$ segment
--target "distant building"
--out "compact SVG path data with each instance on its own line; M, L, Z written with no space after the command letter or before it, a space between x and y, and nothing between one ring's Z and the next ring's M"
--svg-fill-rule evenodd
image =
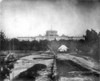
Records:
M25 40L26 41L30 41L37 40L35 41L46 40L50 40L48 41L57 40L77 40L84 39L84 37L69 37L65 35L60 36L56 33L58 32L54 30L48 30L47 32L46 30L46 35L43 36L41 35L34 37L19 37L17 38L21 41Z
M18 40L23 41L31 41L35 40L35 37L17 37Z

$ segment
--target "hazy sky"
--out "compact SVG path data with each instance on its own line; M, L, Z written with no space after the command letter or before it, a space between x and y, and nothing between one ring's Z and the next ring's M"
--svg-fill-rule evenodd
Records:
M12 37L29 36L35 36L40 34L45 35L45 31L51 29L51 25L53 30L57 30L59 35L66 34L64 35L75 36L80 36L84 34L85 34L86 29L91 29L91 28L97 31L98 33L100 30L100 0L0 0L0 30L2 29L6 34L7 37Z

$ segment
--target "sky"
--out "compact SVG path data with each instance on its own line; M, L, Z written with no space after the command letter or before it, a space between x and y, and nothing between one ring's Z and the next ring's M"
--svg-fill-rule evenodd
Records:
M46 31L51 29L52 27L52 30L57 30L59 35L66 34L64 35L73 36L80 36L84 35L86 30L89 29L93 29L97 31L98 33L100 30L100 0L0 0L0 30L4 31L7 37L11 38L16 37L21 37L28 36L30 37L40 35L38 34L45 35Z

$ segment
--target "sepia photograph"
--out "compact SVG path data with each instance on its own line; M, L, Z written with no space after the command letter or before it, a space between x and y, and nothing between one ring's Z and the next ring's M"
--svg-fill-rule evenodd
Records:
M0 81L100 81L100 0L0 0Z

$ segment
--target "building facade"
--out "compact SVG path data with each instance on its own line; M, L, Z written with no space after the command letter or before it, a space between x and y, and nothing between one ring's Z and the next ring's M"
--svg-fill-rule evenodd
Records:
M17 39L21 41L24 41L22 40L27 41L32 41L37 40L35 41L46 40L50 41L55 40L78 40L83 39L84 41L84 37L70 37L65 35L59 36L57 32L58 31L53 30L49 30L45 32L47 33L43 36L41 35L33 37L18 37Z

